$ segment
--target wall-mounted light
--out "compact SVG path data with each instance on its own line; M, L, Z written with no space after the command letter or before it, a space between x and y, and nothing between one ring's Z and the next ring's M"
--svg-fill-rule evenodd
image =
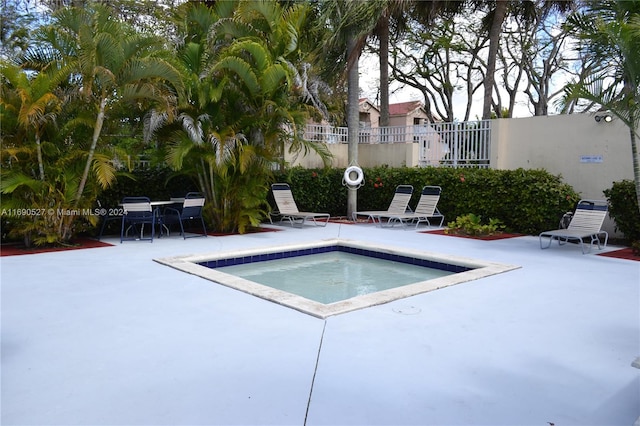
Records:
M607 112L600 112L602 113L597 113L595 116L595 121L599 123L600 122L604 122L608 123L612 121L613 118L611 114Z

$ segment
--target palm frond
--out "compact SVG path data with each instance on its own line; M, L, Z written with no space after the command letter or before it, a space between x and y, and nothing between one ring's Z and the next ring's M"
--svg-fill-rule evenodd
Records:
M264 71L270 64L269 56L267 48L262 43L250 38L246 38L234 42L227 52L228 55L233 55L244 56L243 53L247 52L259 72Z
M280 88L284 85L291 86L290 75L287 69L280 64L274 64L265 69L261 77L261 81L262 91L265 96L269 97Z
M1 174L2 178L0 181L0 193L5 194L11 194L21 188L27 188L35 192L41 192L48 184L31 176L27 175L20 171L10 170L3 170Z
M250 95L254 96L260 93L260 89L258 79L252 69L251 65L246 61L238 57L233 57L229 56L221 59L215 66L213 69L214 71L225 70L232 72L239 78L242 83L248 90Z
M106 189L112 185L116 178L116 170L112 161L112 157L105 155L97 153L94 156L93 168L93 172L98 183L102 189Z
M178 121L182 122L182 127L188 136L189 140L198 145L203 144L204 142L204 132L202 127L201 116L199 119L195 119L187 114L179 114Z

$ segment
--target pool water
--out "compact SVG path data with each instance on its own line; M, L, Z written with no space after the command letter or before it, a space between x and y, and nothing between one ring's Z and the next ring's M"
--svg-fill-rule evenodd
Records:
M328 304L363 295L377 292L449 275L453 273L444 270L409 264L339 251L330 252L216 268L221 272L240 277L273 288L301 296L320 303Z
M175 269L319 318L324 318L382 304L455 285L474 281L518 268L517 266L405 248L396 247L370 241L364 242L342 239L328 239L317 241L277 246L258 247L212 253L168 257L154 260Z

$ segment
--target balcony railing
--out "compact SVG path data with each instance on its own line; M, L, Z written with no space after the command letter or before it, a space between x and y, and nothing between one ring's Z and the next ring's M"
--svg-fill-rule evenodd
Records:
M389 143L401 143L418 142L428 131L428 125L417 125L414 126L365 127L361 128L358 133L358 143L368 144ZM348 143L348 127L335 127L324 125L306 125L305 139L311 141L322 142L331 144L336 143Z
M435 165L455 167L467 167L488 168L490 162L491 120L478 121L457 123L438 123L409 126L397 126L370 128L365 127L360 129L358 133L358 144L416 143L420 144L420 165ZM323 125L307 125L304 136L306 140L331 144L348 143L348 128Z

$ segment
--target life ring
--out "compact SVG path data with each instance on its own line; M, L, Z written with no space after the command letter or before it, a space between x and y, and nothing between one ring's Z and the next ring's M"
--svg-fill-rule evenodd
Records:
M343 178L346 184L351 187L355 187L361 185L364 179L364 175L362 169L357 166L350 166L345 170ZM355 173L356 175L355 179L351 179L351 173Z

